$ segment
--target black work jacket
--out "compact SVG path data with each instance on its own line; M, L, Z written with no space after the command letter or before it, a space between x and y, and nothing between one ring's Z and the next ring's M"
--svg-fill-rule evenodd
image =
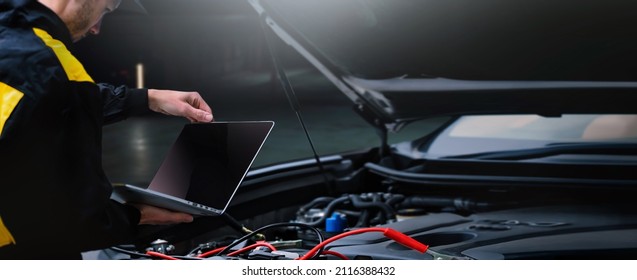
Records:
M56 14L35 0L0 0L0 258L33 259L79 258L79 252L102 248L130 240L139 221L139 212L133 207L119 204L109 199L112 188L102 168L101 148L102 126L107 123L123 119L132 114L148 110L147 91L96 84L72 53L72 39L66 26Z

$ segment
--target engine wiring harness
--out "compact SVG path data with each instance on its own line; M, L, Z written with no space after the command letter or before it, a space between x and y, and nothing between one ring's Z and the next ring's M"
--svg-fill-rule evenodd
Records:
M337 240L353 235L371 232L382 232L384 236L421 253L426 253L428 246L400 232L390 228L379 227L361 228L343 232L323 241L323 234L316 228L305 224L297 223L278 223L265 226L245 235L228 245L194 255L182 256L168 254L151 250L141 253L124 249L120 247L113 247L112 249L118 252L126 254L134 258L145 258L171 260L192 260L215 259L248 258L248 255L261 255L266 257L263 259L285 259L306 260L317 259L330 255L345 260L349 258L338 252L330 250L325 250L327 245ZM300 254L291 252L279 252L276 246L266 241L260 240L250 244L246 242L259 233L266 230L277 227L297 227L309 229L316 233L318 244L301 256Z
M428 250L428 246L388 226L398 220L399 215L415 215L431 209L453 209L452 211L470 211L476 208L482 208L484 204L460 198L406 196L390 193L364 193L360 194L345 194L339 197L319 197L301 206L296 213L295 221L270 224L252 231L225 212L222 217L229 227L240 233L241 237L233 237L223 242L208 242L200 244L183 255L173 254L174 247L163 240L157 240L144 250L127 249L121 246L112 248L116 252L122 253L132 258L201 260L202 259L262 259L309 260L335 258L346 260L348 256L329 248L329 244L352 235L363 234L370 232L378 232L399 244L422 253L427 252L436 259L447 259L447 256L438 256L439 253ZM288 238L266 238L265 232L276 228L288 230ZM289 232L294 232L290 239ZM330 238L325 239L324 235Z

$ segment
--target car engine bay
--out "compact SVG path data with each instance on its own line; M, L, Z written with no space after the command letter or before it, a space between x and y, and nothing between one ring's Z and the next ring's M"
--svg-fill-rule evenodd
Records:
M343 156L323 157L325 174L310 161L253 171L249 174L228 211L220 217L199 217L191 224L150 230L133 244L118 246L101 252L99 258L120 259L156 258L227 260L232 259L284 260L303 259L392 260L418 259L423 260L492 260L513 259L518 260L593 259L633 259L637 252L637 211L633 205L634 190L622 186L627 180L604 189L597 186L575 187L571 186L510 184L451 183L441 180L435 184L405 180L380 172L363 159L373 152ZM393 169L419 173L422 163L394 164ZM327 177L330 185L324 185Z

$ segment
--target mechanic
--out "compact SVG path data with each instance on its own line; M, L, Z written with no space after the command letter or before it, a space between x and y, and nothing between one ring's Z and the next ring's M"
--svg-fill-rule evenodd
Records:
M138 114L153 111L185 117L194 122L213 122L211 109L197 92L127 88L95 83L72 53L72 44L89 34L98 35L103 16L116 9L123 0L0 0L0 259L81 259L81 252L104 248L132 240L141 224L166 225L193 221L193 216L145 205L123 205L109 199L112 187L102 168L101 161L102 126Z

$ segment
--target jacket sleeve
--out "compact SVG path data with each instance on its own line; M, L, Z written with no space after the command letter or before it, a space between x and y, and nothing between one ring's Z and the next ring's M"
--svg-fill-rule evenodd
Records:
M78 233L73 240L82 251L96 250L131 241L137 233L138 224L140 219L140 211L129 205L119 203L113 200L99 199L101 200L93 200L95 203L92 208L84 208L85 216L82 217Z
M151 111L148 106L148 89L132 89L125 86L118 86L102 83L98 84L103 102L103 109L104 125L120 121L132 116L145 114Z

